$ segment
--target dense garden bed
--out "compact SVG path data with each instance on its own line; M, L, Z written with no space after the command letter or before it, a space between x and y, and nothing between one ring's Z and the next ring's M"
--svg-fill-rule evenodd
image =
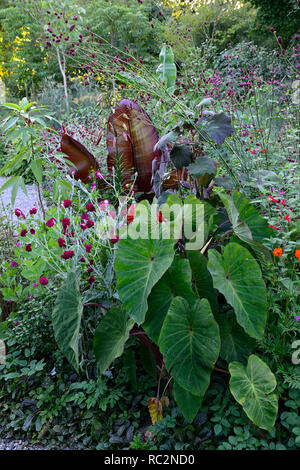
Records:
M276 49L250 41L238 41L232 32L233 45L221 42L229 31L228 27L219 35L202 23L201 45L189 13L168 5L159 8L150 1L140 2L139 18L147 25L143 35L137 24L124 47L117 28L114 40L108 41L104 31L85 23L86 13L70 2L61 13L50 8L39 13L29 1L24 3L40 32L49 61L54 47L57 53L52 106L45 106L45 88L38 102L22 96L24 89L20 83L19 98L1 105L0 176L7 178L0 191L10 191L10 204L0 204L0 317L0 438L11 440L29 439L33 444L52 449L241 450L297 450L300 445L300 320L299 102L297 84L299 36L292 35L282 38L272 27L268 34L274 38ZM105 2L107 15L121 13L134 23L131 5L112 7ZM77 95L66 62L77 76L79 91ZM244 10L229 6L242 24ZM84 88L90 95L85 105L80 96ZM37 188L32 203L28 189ZM57 84L60 72L64 91ZM157 28L162 28L164 40L160 39ZM26 207L19 203L26 194ZM152 36L156 41L146 48ZM133 50L139 40L141 49Z

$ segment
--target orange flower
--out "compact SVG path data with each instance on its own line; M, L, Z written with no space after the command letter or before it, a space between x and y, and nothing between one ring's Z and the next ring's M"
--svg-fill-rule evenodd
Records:
M274 256L277 257L281 257L283 253L283 252L282 248L275 248L273 251Z
M295 252L296 259L297 258L300 262L300 249L297 249Z

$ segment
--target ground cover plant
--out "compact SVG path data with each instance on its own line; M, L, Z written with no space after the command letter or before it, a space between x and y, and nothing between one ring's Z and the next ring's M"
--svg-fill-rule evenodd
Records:
M29 1L20 3L33 23L32 36L39 32L40 47L49 62L57 60L54 84L62 79L64 109L39 104L38 95L24 96L24 87L1 106L3 155L0 177L6 177L1 190L11 189L11 206L1 208L0 338L2 351L0 369L1 437L29 437L52 448L145 449L296 450L300 445L300 327L299 112L299 37L296 30L285 32L284 40L270 24L266 44L256 43L252 36L223 46L230 32L226 26L230 12L241 19L250 5L240 6L228 1L220 22L209 20L221 2L196 10L179 2L130 1L127 6L120 0L113 8L103 1L105 25L93 24L93 2L76 14L76 2L66 3L62 11L53 1L39 9ZM78 104L69 92L72 71L95 99L94 104ZM39 199L27 209L14 206L18 190L27 195L27 182L36 185ZM121 24L114 30L112 19L121 12L132 23L131 34ZM143 33L131 14L136 8L147 27ZM202 18L202 43L194 32ZM292 3L289 15L299 15L298 2Z

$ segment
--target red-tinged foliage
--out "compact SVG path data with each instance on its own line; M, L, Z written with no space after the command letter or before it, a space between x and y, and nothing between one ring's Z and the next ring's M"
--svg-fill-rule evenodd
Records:
M113 114L109 117L108 124L107 142L108 152L107 166L110 173L115 165L116 158L116 154L119 156L120 160L125 184L131 181L131 177L137 172L136 184L138 191L145 193L151 191L152 166L152 162L156 157L159 161L162 154L160 150L152 150L159 139L157 131L148 115L135 103L127 99L120 102L119 106Z
M89 174L91 170L95 170L99 167L94 157L83 145L67 134L63 134L61 142L61 151L67 155L69 160L73 163L76 167L75 179L80 179L83 183L87 183L89 180Z

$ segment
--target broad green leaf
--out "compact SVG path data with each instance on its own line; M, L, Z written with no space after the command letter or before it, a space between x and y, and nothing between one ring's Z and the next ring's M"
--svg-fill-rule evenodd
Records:
M119 240L115 266L118 293L121 301L124 305L129 315L139 324L144 322L146 313L148 308L147 301L149 295L153 287L159 280L172 263L174 255L173 241L165 239L161 240L141 239L133 240L129 238Z
M3 132L5 133L10 129L14 127L17 122L19 118L18 116L12 116L3 126Z
M238 362L232 362L229 366L229 370L231 375L230 384L230 389L232 394L238 403L242 405L245 412L250 419L254 424L263 429L270 431L274 426L278 410L278 398L276 394L271 392L275 391L276 383L276 378L267 365L261 359L254 355L250 355L247 366L242 365Z
M213 281L210 273L207 268L207 260L205 256L201 253L197 251L188 251L186 252L192 271L192 281L197 293L200 298L205 298L209 301L211 308L214 313L218 313L219 310L217 292L213 286Z
M137 384L136 363L135 354L133 349L127 349L125 353L124 360L124 367L132 390L136 391L137 389Z
M208 231L208 226L206 214L206 209L211 206L205 204L193 195L190 195L185 198L184 203L184 235L190 241L186 245L186 250L199 250L203 247Z
M16 176L14 176L4 183L0 189L0 193L9 187L14 185L15 181L19 178Z
M6 104L1 104L0 106L3 107L8 108L6 109L16 110L20 112L21 111L21 107L13 103L4 103Z
M148 309L145 321L143 324L143 328L147 333L151 340L157 343L162 326L173 298L179 296L191 301L196 298L196 296L192 289L192 275L189 260L176 257L171 266L163 276L153 288L148 299Z
M262 243L265 237L271 238L272 232L266 221L245 197L237 191L235 191L232 197L224 193L220 194L219 195L227 211L234 232L240 240L250 245L253 250L261 256L262 254L266 261L272 261L272 257L270 252Z
M153 355L152 352L149 347L148 347L143 343L140 344L139 350L140 360L142 365L147 373L156 380L157 378L157 372L156 363Z
M192 394L185 389L180 386L177 382L174 382L174 396L175 400L181 411L185 419L190 423L194 420L202 404L203 396L197 396Z
M174 379L182 388L195 395L204 396L210 381L210 376L213 366L219 356L220 343L219 328L212 314L209 303L206 299L198 299L191 303L180 297L176 297L172 301L161 331L158 343L160 350L164 357L166 368L171 374Z
M32 161L30 166L33 173L39 185L42 185L43 170L42 165L42 159L38 159Z
M174 62L174 54L171 45L163 45L159 56L160 64L157 69L155 73L159 74L160 79L166 86L170 92L170 94L174 92L177 73L176 66Z
M83 308L82 300L79 289L79 285L74 272L70 272L67 278L59 290L52 314L52 321L55 339L59 347L74 368L78 371L79 363L79 333Z
M233 312L219 314L215 317L219 325L221 340L221 347L220 354L222 358L228 362L237 361L244 363L247 362L249 355L255 348L256 344L255 340L246 334L236 321Z
M116 358L122 355L126 341L128 340L130 331L134 324L134 320L129 318L123 307L119 306L109 310L102 319L95 333L93 342L95 355L97 362L100 375L105 372Z
M196 177L201 185L207 187L212 178L216 175L217 167L217 162L213 159L206 156L202 156L197 158L194 163L191 163L188 167L189 173Z
M233 307L238 322L250 336L259 339L263 336L267 318L267 310L266 287L262 278L262 274L259 266L248 250L236 243L231 243L226 246L222 255L215 250L210 250L209 255L208 268L213 278L213 283L215 288L224 295L228 303Z
M250 202L244 195L237 191L234 191L232 195L233 201L239 213L239 219L247 224L251 231L253 239L258 242L263 243L265 238L271 238L273 235L273 231L268 225L267 220L261 216L259 212Z

